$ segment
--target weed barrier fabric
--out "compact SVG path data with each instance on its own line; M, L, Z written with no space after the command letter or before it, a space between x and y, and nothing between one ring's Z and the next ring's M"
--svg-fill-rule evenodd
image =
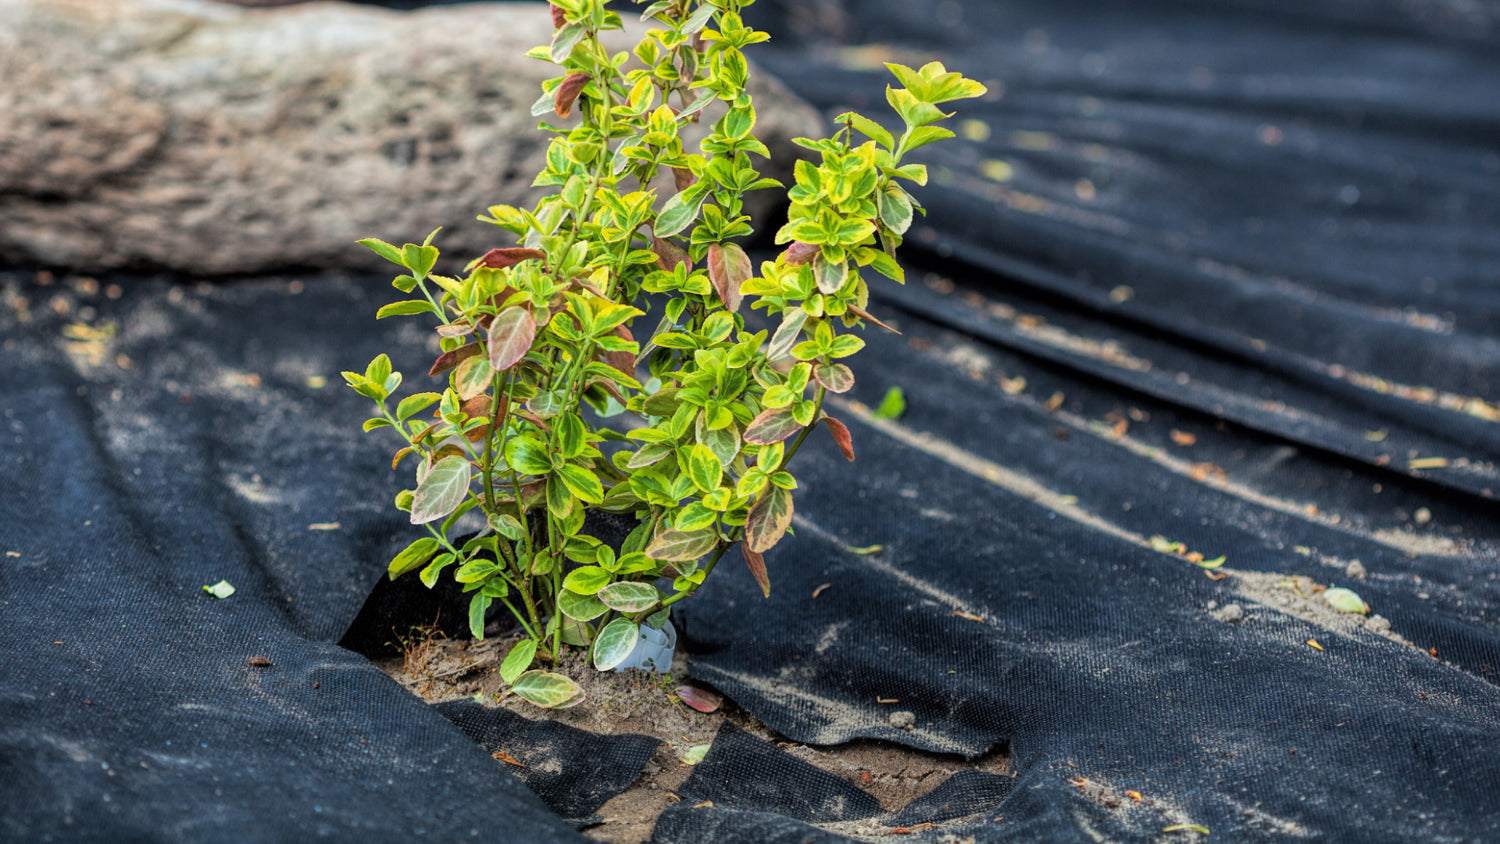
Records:
M662 742L647 736L630 734L603 736L552 721L533 721L504 708L485 707L473 701L454 701L435 705L436 709L460 728L464 734L494 755L510 756L515 775L542 798L547 805L573 827L582 829L603 822L594 810L633 783Z
M1206 827L1215 839L1482 840L1500 839L1500 629L1500 527L1494 515L1500 244L1500 12L1493 4L1337 3L1310 10L1284 3L809 3L779 8L765 0L752 8L777 38L759 60L824 109L879 107L881 58L921 63L931 51L992 87L994 100L963 104L962 145L936 154L903 290L876 283L875 312L904 335L870 335L854 391L827 408L851 428L860 459L850 467L818 431L800 457L796 535L767 557L774 591L764 600L735 554L675 618L695 674L790 740L824 745L865 737L971 757L1001 746L1015 757L1014 783L955 783L930 797L933 824L911 840L1154 840ZM208 286L126 280L119 299L83 282L45 286L18 272L0 276L0 411L9 448L0 457L0 838L277 840L321 834L338 839L576 841L580 836L471 737L338 643L409 533L389 503L406 479L387 470L389 444L356 431L366 406L336 376L387 349L414 381L431 361L428 332L370 319L391 294L383 279L283 279ZM844 789L728 735L655 831L657 841L849 841L853 831L805 813L798 801ZM1380 619L1336 614L1315 589L1354 588ZM905 390L907 412L895 421L870 415L890 386ZM201 589L223 578L238 591L219 601Z
M218 287L136 283L116 302L93 287L18 287L15 276L4 276L0 328L6 365L0 368L0 408L6 439L0 474L3 563L0 573L0 838L9 841L282 841L318 837L371 841L578 841L582 838L485 750L362 657L334 644L360 607L402 531L384 513L390 480L373 445L340 429L361 410L335 387L316 387L315 373L336 374L350 355L372 357L374 337L363 328L367 299L349 285ZM220 601L202 589L222 579L237 591ZM64 327L118 325L118 334L94 333ZM66 311L30 310L18 297Z
M908 242L973 271L982 270L1093 327L1083 333L1115 350L1106 356L1033 332L1001 341L1097 370L1103 378L1317 448L1392 468L1493 500L1500 491L1500 408L1493 375L1500 360L1500 147L1500 5L1429 2L1305 4L1267 1L1131 3L850 0L842 3L760 3L750 10L773 36L758 60L831 117L851 108L868 115L886 112L882 60L918 64L934 56L991 86L989 99L957 103L953 127L968 143L931 146L931 183L918 197L930 213L914 226Z

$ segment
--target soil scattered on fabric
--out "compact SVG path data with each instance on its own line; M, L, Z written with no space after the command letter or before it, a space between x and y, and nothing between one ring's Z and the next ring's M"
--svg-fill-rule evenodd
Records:
M664 741L636 782L598 809L605 822L583 831L588 838L612 844L642 844L649 841L659 814L681 798L676 793L693 768L682 758L694 748L711 743L725 720L807 762L844 779L874 796L886 812L894 812L934 789L960 770L977 770L1010 776L1013 764L1008 753L997 750L968 762L960 756L929 753L886 742L861 740L830 747L814 747L785 740L728 699L713 713L698 712L684 704L675 691L685 685L708 688L691 680L686 657L679 651L668 676L633 670L619 673L596 671L582 654L569 653L559 665L545 666L574 680L585 690L584 702L565 710L542 710L511 693L499 674L499 665L518 637L494 637L481 642L446 639L429 629L417 628L401 640L403 654L375 661L378 667L429 704L468 698L487 706L502 706L530 719L547 719L600 734L644 734ZM861 830L833 830L844 834L888 836L892 831L875 819L860 822Z
M1274 608L1286 614L1334 632L1350 635L1361 629L1410 647L1412 643L1391 629L1390 622L1376 612L1366 614L1341 612L1328 604L1321 595L1328 587L1307 577L1264 572L1231 571L1236 592L1249 601ZM1225 623L1244 623L1255 618L1236 603L1223 607L1209 606L1209 612ZM1240 608L1236 614L1231 607Z

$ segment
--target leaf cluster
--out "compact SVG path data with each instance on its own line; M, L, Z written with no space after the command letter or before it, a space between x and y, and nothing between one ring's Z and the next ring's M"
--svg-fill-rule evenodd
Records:
M756 170L769 151L753 134L756 120L742 48L767 39L741 20L742 0L655 0L640 14L651 26L633 50L610 54L599 36L624 24L602 0L554 0L552 41L528 53L558 68L531 109L550 138L545 166L533 183L549 190L532 208L495 205L482 218L515 239L469 262L459 275L441 275L435 238L399 247L371 238L359 242L402 269L393 286L411 297L381 308L376 318L416 315L435 317L441 352L428 371L441 388L391 400L403 379L384 354L344 378L378 408L364 429L389 428L403 441L391 464L414 472L414 486L397 494L395 506L427 531L390 561L391 578L413 572L430 587L446 570L471 593L470 624L479 637L491 603L501 602L528 633L501 669L516 692L545 707L578 702L564 678L531 666L556 659L564 646L590 647L596 667L610 669L626 658L642 624L661 627L673 604L694 592L728 549L737 544L763 591L770 588L763 556L790 531L796 482L787 464L820 421L852 461L849 431L822 410L826 393L846 393L855 382L846 361L865 345L855 331L869 321L866 270L904 281L894 253L920 207L905 187L927 181L924 165L902 162L910 151L948 136L939 103L983 93L984 87L934 62L918 70L889 65L900 85L886 92L904 127L899 137L858 113L843 114L832 138L799 140L818 160L798 162L789 222L776 236L788 248L757 268L737 241L753 232L743 206L748 191L784 187ZM585 532L585 513L594 509L633 514L640 523L618 549ZM460 517L481 512L485 529L462 543L452 537ZM774 330L751 330L744 312L759 308L772 318ZM692 145L683 130L717 113L705 138ZM664 195L652 186L669 176L675 189Z

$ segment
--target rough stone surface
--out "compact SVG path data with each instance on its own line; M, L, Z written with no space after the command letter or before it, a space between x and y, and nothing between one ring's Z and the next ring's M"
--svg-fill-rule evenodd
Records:
M385 266L352 241L370 235L392 241L419 240L440 224L444 254L462 260L512 240L510 234L474 220L492 203L528 203L547 142L528 110L551 66L521 54L550 40L550 17L542 4L474 4L403 12L326 2L255 9L196 0L0 0L0 207L0 263L37 263L79 269L147 268L206 275L308 268L372 268ZM784 178L795 155L786 138L819 132L818 115L763 73L757 74L758 136L786 157L762 169Z

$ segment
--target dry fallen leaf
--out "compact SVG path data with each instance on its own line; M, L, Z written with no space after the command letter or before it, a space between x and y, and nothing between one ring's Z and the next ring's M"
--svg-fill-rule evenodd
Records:
M525 767L524 764L503 750L499 750L490 755L495 759L517 767Z
M1185 447L1194 445L1196 442L1196 435L1176 429L1171 429L1169 436L1174 444Z
M979 616L959 610L955 610L953 614L965 619L978 622L984 622L983 618Z

